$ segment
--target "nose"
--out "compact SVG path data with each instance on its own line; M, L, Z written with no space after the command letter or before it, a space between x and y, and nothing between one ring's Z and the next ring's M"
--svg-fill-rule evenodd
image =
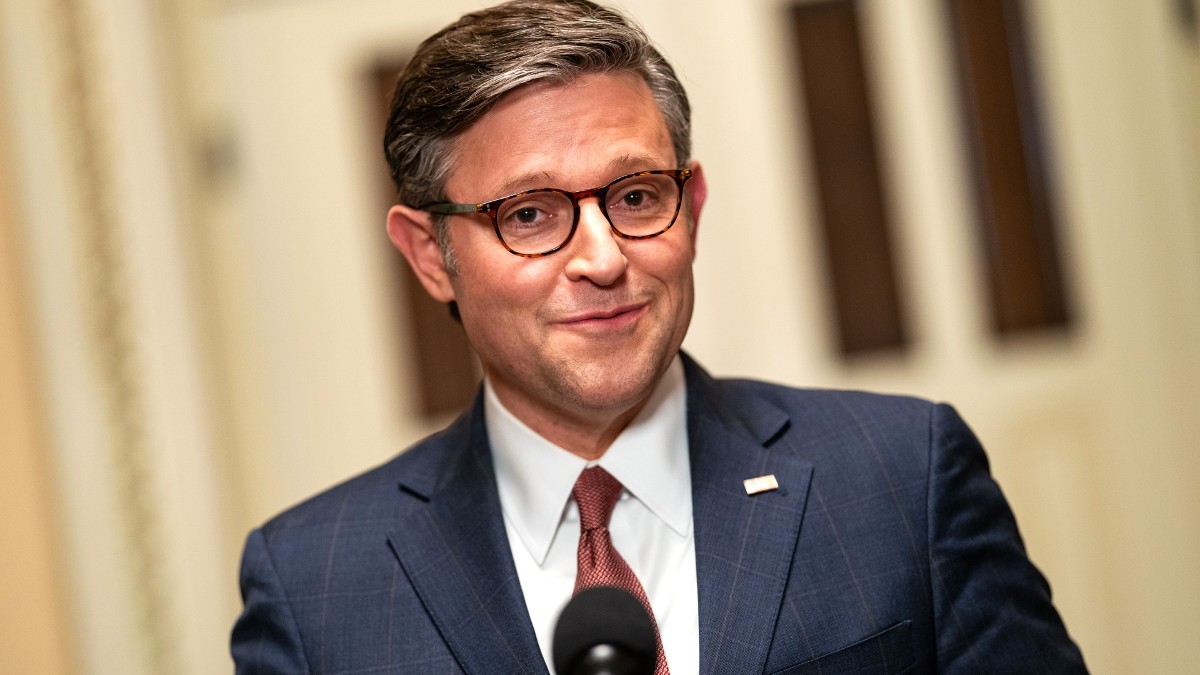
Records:
M614 232L595 199L590 198L580 202L579 224L565 252L569 257L564 273L573 281L587 279L600 286L608 286L616 282L625 272L628 262L620 246L619 235Z

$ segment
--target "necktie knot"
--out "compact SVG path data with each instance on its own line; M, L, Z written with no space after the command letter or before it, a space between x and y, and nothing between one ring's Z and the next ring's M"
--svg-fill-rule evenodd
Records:
M584 470L577 479L572 494L578 506L582 531L586 531L608 526L609 520L620 495L622 484L614 477L601 467L596 466Z

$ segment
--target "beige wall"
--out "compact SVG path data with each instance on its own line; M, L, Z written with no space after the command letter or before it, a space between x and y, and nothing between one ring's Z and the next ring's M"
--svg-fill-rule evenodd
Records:
M0 109L0 444L3 467L0 476L0 558L4 563L0 579L0 673L32 673L62 675L71 672L75 647L68 617L68 590L63 583L60 532L57 502L45 433L35 365L34 343L30 328L16 209L11 196L5 120Z
M227 543L228 481L218 473L218 426L210 409L209 360L202 347L204 328L194 288L203 273L190 267L182 186L192 181L191 162L186 135L174 133L167 63L158 55L169 52L156 4L121 0L1 1L0 6L0 84L8 131L5 158L19 220L18 250L28 310L27 334L36 340L29 366L36 377L46 438L43 466L49 467L62 544L55 582L69 605L70 632L81 673L210 673L229 668L224 646L236 605L234 545Z
M394 356L407 337L388 304L387 245L371 166L378 148L359 75L379 56L395 55L476 2L133 0L0 0L0 93L13 138L7 157L19 228L11 254L27 271L21 295L5 279L6 299L27 306L24 383L45 393L43 410L18 416L49 430L32 470L47 471L41 494L3 493L41 515L51 563L60 531L61 573L41 575L48 608L57 593L68 609L37 634L74 643L81 673L228 670L225 641L236 610L236 554L246 530L294 501L390 456L440 423L422 419L408 400L409 372ZM735 13L719 0L625 0L676 64L694 101L696 155L705 163L712 194L701 225L697 312L686 346L716 373L748 375L796 384L905 391L956 403L984 440L1037 563L1048 573L1061 610L1095 673L1188 673L1192 636L1200 630L1200 495L1189 484L1200 469L1200 392L1200 54L1177 30L1167 2L1061 0L1028 3L1069 273L1081 318L1070 334L997 342L988 334L947 50L935 0L864 0L864 23L903 287L913 315L914 343L907 353L846 363L835 357L792 57L779 0L746 0ZM96 313L117 320L122 341L96 330ZM70 74L80 67L89 77L82 107ZM780 203L773 212L744 207L766 195ZM98 236L112 246L99 258L86 246Z

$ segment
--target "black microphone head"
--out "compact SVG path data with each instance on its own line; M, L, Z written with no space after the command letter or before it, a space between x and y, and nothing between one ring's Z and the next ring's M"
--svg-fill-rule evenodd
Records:
M656 639L652 620L640 602L629 592L615 587L599 586L583 590L574 596L560 614L554 633L552 646L553 664L558 675L653 675L656 658Z

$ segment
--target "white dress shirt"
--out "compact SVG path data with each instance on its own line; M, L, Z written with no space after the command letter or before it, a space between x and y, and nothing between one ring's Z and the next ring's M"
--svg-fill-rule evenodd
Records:
M547 441L511 414L501 403L489 383L485 382L485 419L495 465L501 505L514 562L538 642L549 669L553 672L551 653L553 632L559 614L572 595L577 568L577 550L580 533L578 510L570 492L582 469L599 464L625 486L608 525L614 545L644 586L658 625L672 675L698 673L699 639L696 572L686 417L686 394L682 363L677 356L643 408L600 459L591 463Z

